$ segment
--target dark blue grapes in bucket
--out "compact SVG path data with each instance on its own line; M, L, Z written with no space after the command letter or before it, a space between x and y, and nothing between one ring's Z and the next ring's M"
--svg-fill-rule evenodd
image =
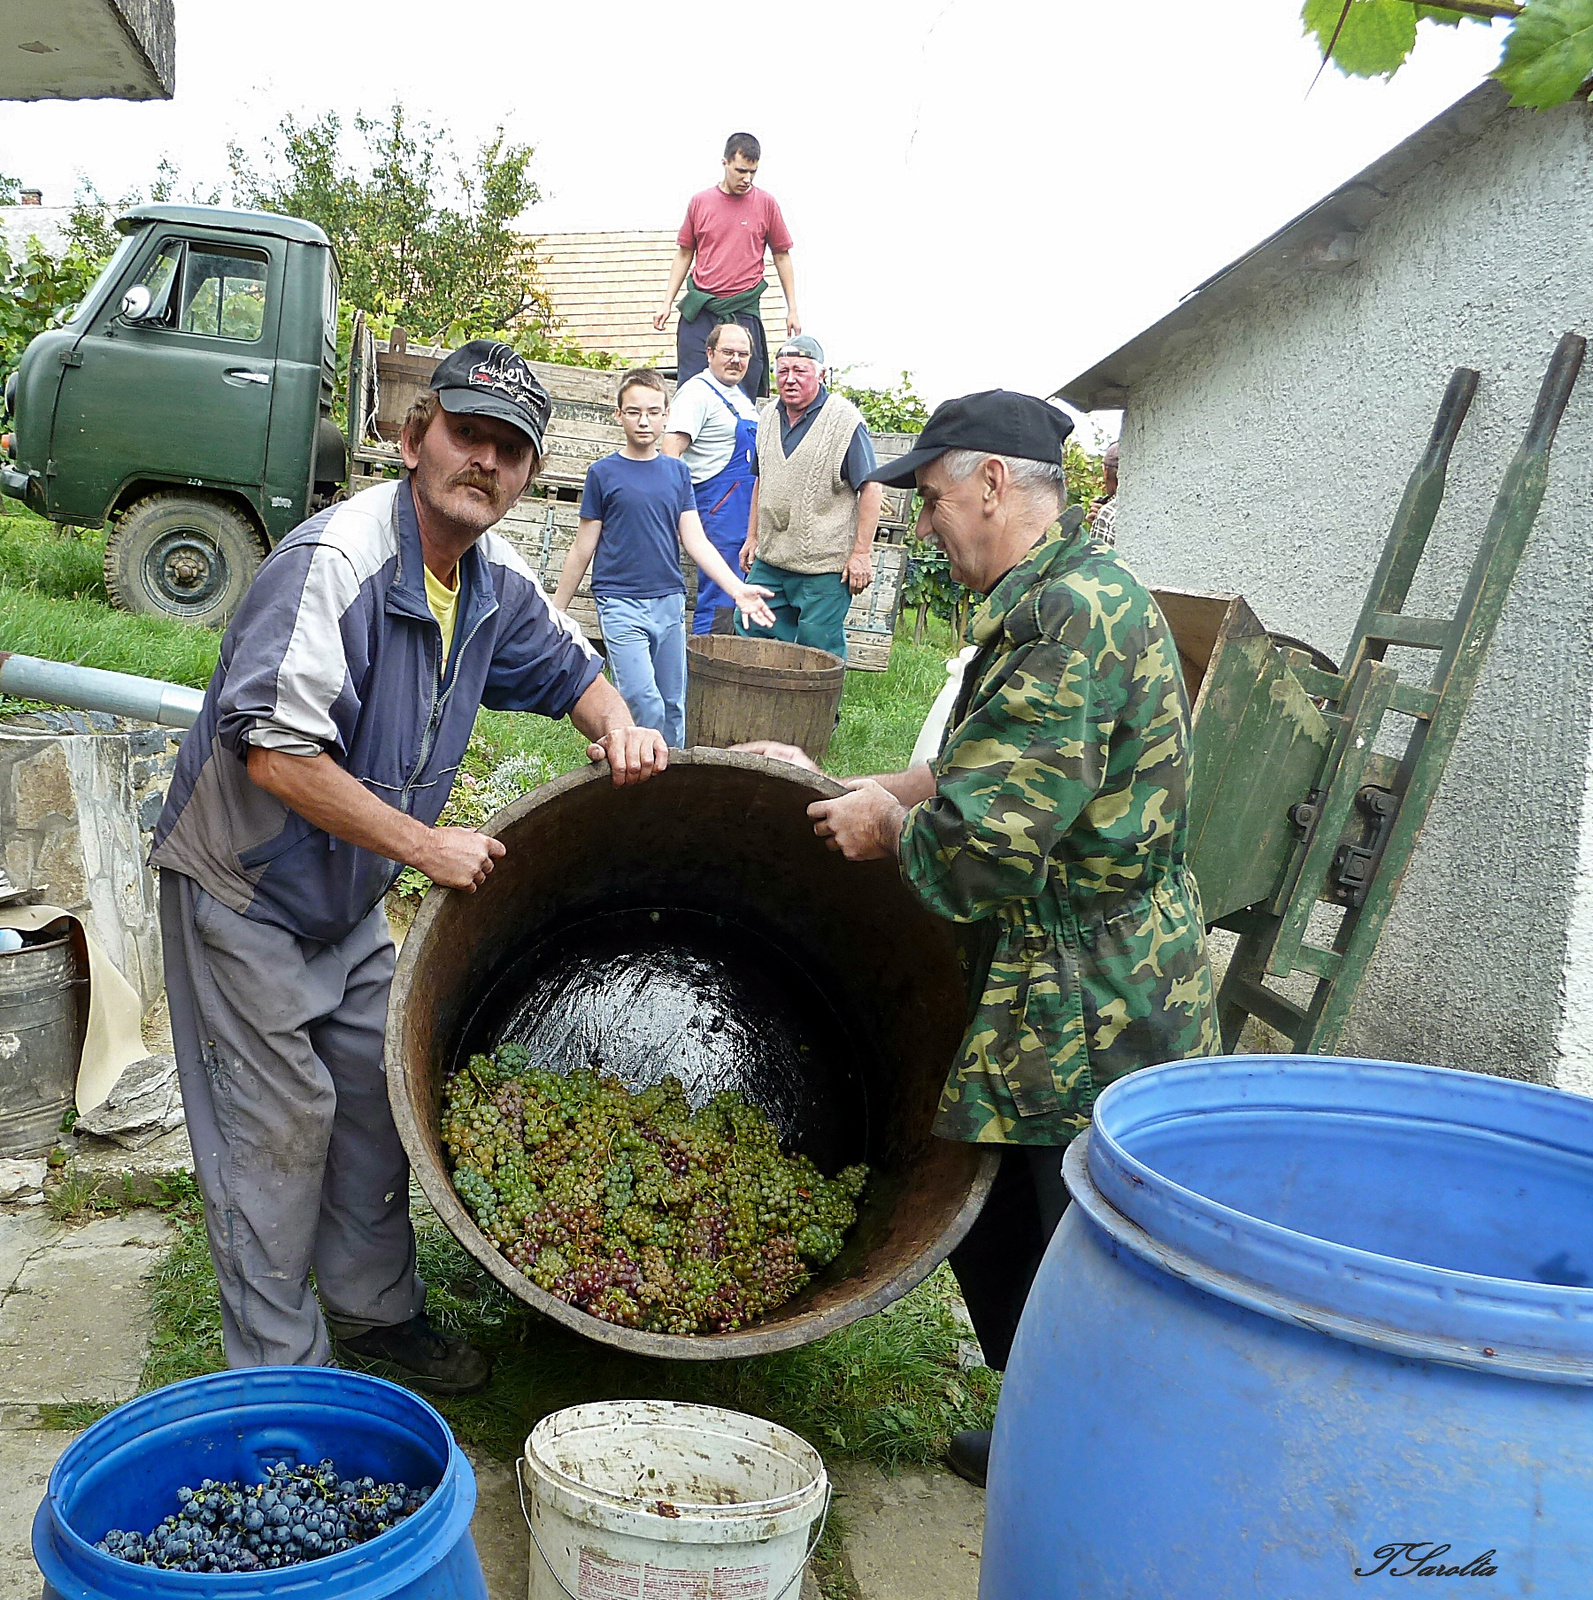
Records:
M474 1475L442 1417L418 1395L379 1379L330 1369L262 1368L195 1379L134 1400L87 1429L59 1459L33 1526L33 1551L45 1579L44 1600L127 1600L155 1596L333 1597L343 1600L488 1600L470 1529L476 1494ZM376 1484L404 1485L389 1528L345 1549L274 1570L195 1573L134 1564L96 1547L111 1532L148 1534L179 1507L179 1489L197 1489L207 1478L216 1484L276 1484L277 1509L309 1519L305 1506L316 1497L348 1514L339 1486L346 1484L370 1504ZM305 1494L288 1480L302 1463L315 1475L328 1459L335 1467L330 1494Z

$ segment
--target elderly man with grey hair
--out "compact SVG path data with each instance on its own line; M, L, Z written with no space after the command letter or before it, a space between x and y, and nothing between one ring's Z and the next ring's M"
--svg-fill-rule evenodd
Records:
M771 594L775 639L821 649L846 659L846 619L852 599L872 582L872 547L884 490L869 478L877 464L867 424L853 403L824 386L824 352L816 339L802 334L786 341L776 353L777 401L762 412L756 438L753 491L741 564L752 584ZM738 619L737 632L749 633Z
M1095 1095L1130 1070L1216 1051L1217 1040L1200 898L1186 861L1190 724L1176 646L1152 596L1114 554L1065 517L1064 446L1071 420L1036 397L993 390L939 406L913 452L872 475L891 486L915 484L924 502L918 529L946 550L953 577L984 596L969 629L975 649L938 753L906 771L849 781L849 794L808 807L818 835L850 860L895 859L905 883L929 910L957 925L969 989L968 1023L933 1124L937 1136L1000 1147L1003 1160L983 1213L950 1258L989 1366L1005 1369L1027 1292L1068 1200L1061 1173L1062 1148L1088 1125ZM970 1432L953 1439L950 1462L963 1475L983 1483L990 1435ZM806 763L800 750L763 746L763 753Z

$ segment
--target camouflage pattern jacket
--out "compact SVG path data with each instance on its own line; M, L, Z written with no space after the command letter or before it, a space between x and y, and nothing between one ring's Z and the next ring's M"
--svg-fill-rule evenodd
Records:
M1186 801L1190 762L1188 705L1173 638L1149 593L1107 545L1054 528L997 584L975 614L970 637L978 647L934 769L938 793L907 813L899 851L903 878L932 912L961 924L973 1015L942 1098L934 1132L961 1141L1062 1146L1087 1125L1097 1091L1136 1067L1216 1052L1213 998L1198 889L1186 865Z

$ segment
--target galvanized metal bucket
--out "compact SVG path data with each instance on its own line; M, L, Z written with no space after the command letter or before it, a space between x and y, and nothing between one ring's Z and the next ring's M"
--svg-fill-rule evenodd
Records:
M65 1112L71 1107L86 1023L87 982L83 961L71 937L64 935L0 955L0 1157L36 1157L52 1147Z

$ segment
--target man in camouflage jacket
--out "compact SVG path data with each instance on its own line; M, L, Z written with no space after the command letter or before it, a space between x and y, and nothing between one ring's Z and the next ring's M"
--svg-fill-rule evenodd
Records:
M1185 861L1190 718L1174 641L1150 594L1107 546L1057 520L1066 495L1061 456L1071 420L1037 398L995 390L939 406L912 453L874 474L892 487L916 484L924 500L919 526L948 552L953 577L987 596L972 620L973 657L937 759L900 773L849 782L850 795L810 806L818 834L853 860L896 855L904 880L933 912L960 925L971 1015L934 1127L939 1136L1007 1147L986 1210L951 1258L989 1365L1003 1369L1026 1295L1067 1199L1060 1172L1061 1149L1088 1124L1094 1098L1105 1085L1141 1066L1216 1052L1217 1039L1199 893ZM952 1465L982 1483L989 1434L967 1434L953 1441Z
M906 811L898 851L903 876L929 909L984 936L964 939L971 978L984 974L959 1058L943 1094L935 1129L943 1138L1059 1147L1088 1125L1093 1098L1107 1084L1138 1067L1214 1051L1212 996L1198 891L1185 862L1189 721L1176 648L1150 595L1104 544L1053 525L1024 559L998 582L973 617L972 642L978 647L933 772L935 794Z

